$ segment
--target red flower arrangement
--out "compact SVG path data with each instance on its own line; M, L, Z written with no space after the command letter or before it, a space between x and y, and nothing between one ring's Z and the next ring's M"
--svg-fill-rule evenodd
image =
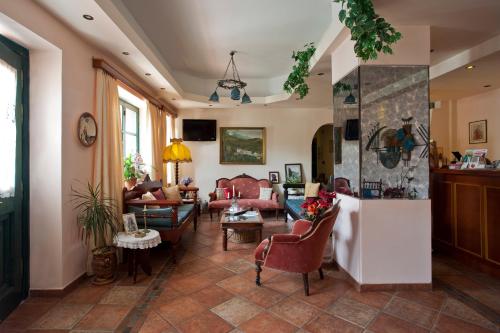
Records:
M303 214L306 219L314 222L329 208L333 205L333 199L337 197L335 192L328 192L322 189L318 194L318 198L307 198L301 206L303 209Z

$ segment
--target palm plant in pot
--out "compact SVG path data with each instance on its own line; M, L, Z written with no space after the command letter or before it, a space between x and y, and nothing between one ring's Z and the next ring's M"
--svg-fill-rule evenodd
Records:
M92 264L92 268L95 275L92 282L99 285L110 283L114 281L117 265L116 248L111 243L117 232L116 221L117 223L117 206L115 200L104 195L100 183L94 187L88 182L86 190L77 190L72 187L72 201L77 212L77 222L81 229L82 240L88 245L90 244L94 247L92 250L93 257Z

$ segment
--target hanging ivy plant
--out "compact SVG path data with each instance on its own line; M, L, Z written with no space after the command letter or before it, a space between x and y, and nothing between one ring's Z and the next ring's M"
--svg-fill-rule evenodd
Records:
M350 84L344 83L343 83L339 81L334 86L334 87L333 91L335 95L341 92L348 91L352 91L352 88Z
M284 83L283 88L285 91L291 94L296 93L299 95L300 99L302 99L308 94L309 88L306 82L305 83L305 78L309 77L309 69L310 65L309 63L316 50L313 42L304 45L305 50L297 51L293 51L292 58L296 62L294 66L293 64L292 70L287 79Z
M375 13L372 0L332 0L343 5L338 15L339 19L351 32L351 39L355 41L354 51L358 57L365 61L370 59L375 60L380 52L387 54L392 54L392 50L391 45L398 41L402 37L401 33L396 31L386 20Z

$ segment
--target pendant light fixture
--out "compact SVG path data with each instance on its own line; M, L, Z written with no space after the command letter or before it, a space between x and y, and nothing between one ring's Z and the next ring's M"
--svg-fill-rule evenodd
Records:
M252 102L250 98L245 89L247 83L241 80L234 60L234 56L236 53L236 51L230 51L230 59L225 71L224 75L222 79L217 81L217 86L215 90L209 98L209 102L219 102L219 96L217 92L217 88L222 88L230 90L230 98L233 100L240 100L240 96L241 98L241 104L247 104ZM228 71L231 66L232 75L228 75ZM244 93L242 97L241 96L241 89Z

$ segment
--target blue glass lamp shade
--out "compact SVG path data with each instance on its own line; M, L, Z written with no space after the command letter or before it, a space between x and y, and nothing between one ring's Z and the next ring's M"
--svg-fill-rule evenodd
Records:
M219 97L216 90L211 94L211 95L209 99L209 101L214 102L219 102Z
M230 95L232 100L239 100L240 98L240 90L236 87L234 87L231 91Z
M247 104L252 103L252 102L248 94L245 92L242 98L241 103L243 104Z
M344 104L356 104L356 100L354 95L353 95L351 91L350 94L347 96L346 97L344 101Z

